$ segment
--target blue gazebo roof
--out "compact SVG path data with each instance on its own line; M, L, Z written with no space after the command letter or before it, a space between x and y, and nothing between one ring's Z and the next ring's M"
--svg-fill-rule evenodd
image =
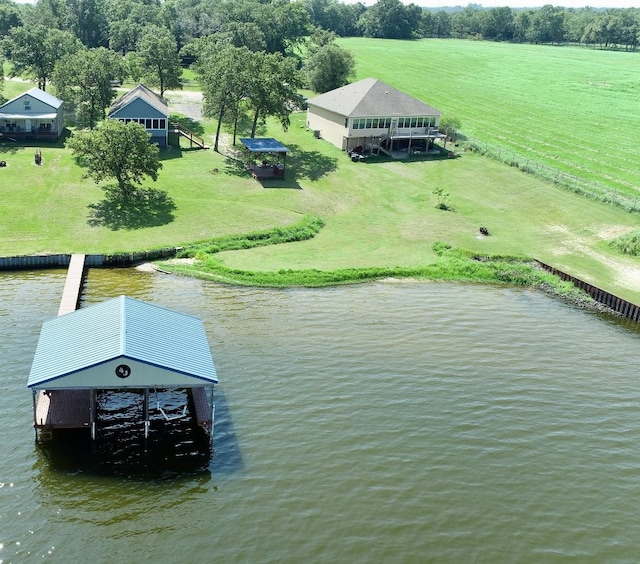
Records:
M273 138L240 138L240 140L251 153L287 153L289 149Z

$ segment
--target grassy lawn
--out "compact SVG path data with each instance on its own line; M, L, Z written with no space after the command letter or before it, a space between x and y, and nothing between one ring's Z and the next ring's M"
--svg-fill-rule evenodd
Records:
M478 140L510 149L520 155L588 181L594 181L622 191L635 192L640 185L640 113L635 110L640 89L640 67L637 53L590 50L586 48L531 45L514 45L484 41L446 40L396 41L355 38L339 39L340 45L352 51L357 62L357 78L376 77L408 93L461 120L463 133Z
M611 250L606 242L619 234L638 228L638 216L576 195L477 154L462 152L460 158L395 161L374 158L354 164L345 154L305 129L305 114L292 115L292 125L285 133L274 122L258 134L275 137L290 148L284 181L254 182L238 163L215 152L174 148L162 152L163 165L158 181L145 183L154 199L128 210L116 210L100 187L82 177L82 172L63 145L42 145L43 165L34 165L34 148L0 143L0 158L9 164L0 173L3 204L0 213L0 255L70 252L108 253L180 245L231 234L239 234L298 224L307 215L320 217L325 225L314 239L241 251L225 251L214 256L230 268L259 272L306 269L329 271L350 268L415 267L439 262L432 245L440 240L475 253L535 257L640 304L640 263ZM519 133L520 114L535 115L523 98L501 122L487 115L500 98L498 87L487 101L476 81L460 81L458 88L469 87L468 97L441 87L439 73L450 66L441 62L444 50L436 57L409 51L400 78L393 58L401 49L423 49L432 44L462 54L466 49L477 48L476 67L485 59L495 81L501 65L493 61L499 50L503 66L515 65L531 56L567 57L566 66L575 58L604 57L599 51L447 41L406 43L360 40L340 40L357 54L359 77L376 76L462 119L465 133L503 126ZM541 119L550 141L557 126L548 125L562 113L553 114L554 103ZM437 210L436 188L443 188L452 211ZM207 120L201 124L204 136L211 145L215 125ZM505 100L512 96L509 82L501 85ZM492 235L482 238L477 229L485 225ZM376 62L376 69L366 67L364 59ZM549 159L551 154L540 150L539 159ZM623 170L622 182L634 182ZM606 53L627 59L627 53ZM580 143L576 126L573 144ZM456 70L449 70L447 76L452 80ZM530 131L537 131L529 116ZM522 77L512 81L528 84Z

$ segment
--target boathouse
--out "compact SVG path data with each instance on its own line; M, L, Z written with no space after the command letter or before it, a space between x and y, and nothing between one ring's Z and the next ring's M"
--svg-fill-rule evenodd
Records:
M184 389L188 398L188 414L211 437L214 418L213 388L218 381L203 323L199 318L125 296L121 296L61 315L43 323L27 384L33 393L35 432L83 428L90 429L92 437L96 436L96 399L99 391L108 390L140 391L144 414L141 429L147 438L149 430L150 393L156 390ZM155 409L162 411L162 406L156 404Z

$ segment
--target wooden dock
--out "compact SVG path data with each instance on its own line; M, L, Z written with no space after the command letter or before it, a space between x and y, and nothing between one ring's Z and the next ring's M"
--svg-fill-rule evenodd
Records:
M92 419L92 390L51 390L38 392L35 420L36 429L85 428L91 428Z
M63 315L75 311L78 306L80 298L84 276L85 268L85 254L73 254L71 257L68 270L62 297L57 315Z

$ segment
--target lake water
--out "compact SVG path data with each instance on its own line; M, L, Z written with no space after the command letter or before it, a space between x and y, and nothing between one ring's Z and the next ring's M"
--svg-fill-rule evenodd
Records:
M72 452L58 457L34 444L31 394L25 386L42 321L56 315L65 277L62 271L0 273L0 357L4 360L0 390L0 563L43 562L395 562L637 562L640 557L640 334L635 326L579 310L530 290L450 284L390 282L317 290L271 290L232 288L184 278L125 269L90 271L82 305L124 294L204 318L219 377L213 458L188 471L140 476L90 471Z

